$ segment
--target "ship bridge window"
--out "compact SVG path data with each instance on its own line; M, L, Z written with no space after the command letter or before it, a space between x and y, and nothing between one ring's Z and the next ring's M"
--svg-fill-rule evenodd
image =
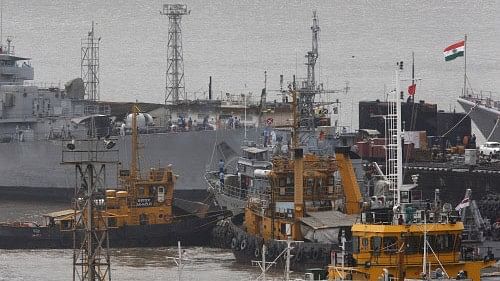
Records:
M156 188L157 190L156 186L149 186L148 191L149 191L149 195L147 196L155 196L156 192Z
M401 199L401 203L410 203L410 198L409 191L401 191Z
M368 240L369 242L368 238L362 238L361 241L361 250L363 251L367 251L369 248L369 244Z
M395 253L397 250L397 238L393 236L389 236L391 237L384 237L383 240L383 249L385 253Z
M413 254L418 253L423 251L423 237L421 236L410 236L405 239L406 248L405 252L409 254Z
M279 181L279 186L282 187L286 186L286 179L284 178L280 178Z
M461 235L455 235L454 244L454 251L459 252L461 249Z
M117 219L113 217L112 218L108 218L108 226L111 227L116 227L117 225Z
M370 241L371 247L371 249L374 255L379 255L381 249L382 239L381 237L375 236L376 237L371 237L371 243Z
M354 254L355 254L359 253L360 249L360 245L359 240L360 242L360 237L356 236L353 236L352 241L352 250Z
M447 252L451 252L453 249L454 239L454 235L448 234L438 234L440 235L435 235L431 236L431 244L432 248L436 251Z
M308 187L312 187L314 184L314 179L312 178L308 178L306 181L306 186Z

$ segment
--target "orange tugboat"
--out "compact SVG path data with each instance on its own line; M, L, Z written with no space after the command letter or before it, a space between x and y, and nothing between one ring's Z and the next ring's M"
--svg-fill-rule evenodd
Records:
M227 216L228 211L210 211L207 204L177 200L176 204L190 207L181 209L175 208L173 194L176 177L170 166L162 168L151 168L145 178L138 169L138 145L137 116L139 109L134 105L132 112L132 158L129 170L120 170L120 181L117 189L104 190L94 199L104 220L98 223L106 224L109 232L109 243L111 247L131 247L175 245L179 240L184 245L202 245L210 241L210 232L217 222ZM0 248L73 248L73 228L77 226L83 215L75 211L76 208L44 215L46 222L43 226L32 223L0 223ZM75 194L75 205L81 200L86 194ZM70 142L66 149L75 150L74 142ZM106 140L105 145L112 148L111 142Z

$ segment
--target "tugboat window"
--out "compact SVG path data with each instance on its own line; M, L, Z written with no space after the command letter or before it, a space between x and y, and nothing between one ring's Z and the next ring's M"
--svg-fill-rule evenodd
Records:
M409 197L409 192L407 191L401 191L401 203L410 203L409 200L410 202Z
M147 225L149 222L147 214L141 214L139 217L140 225Z
M353 253L355 254L359 253L360 249L360 245L359 242L360 238L358 236L354 236L352 240Z
M286 186L286 179L284 178L280 178L279 181L279 186L282 187Z
M117 222L116 218L108 218L108 226L111 227L115 227L117 226Z
M287 234L286 229L286 224L281 224L280 227L280 232L284 235L286 235Z
M461 235L455 235L454 244L454 251L458 251L457 252L461 250Z
M405 239L406 247L406 253L411 254L413 254L418 253L423 251L423 237L421 236L410 236Z
M368 240L367 238L362 238L362 250L367 250L369 245Z
M398 238L390 236L392 237L384 237L383 240L383 248L385 253L395 253L397 250L397 239Z
M378 256L380 251L382 242L382 239L383 238L375 236L377 237L371 237L371 250L372 250L374 255Z

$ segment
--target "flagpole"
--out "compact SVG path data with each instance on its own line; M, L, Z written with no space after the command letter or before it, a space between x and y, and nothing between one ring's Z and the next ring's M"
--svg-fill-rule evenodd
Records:
M464 82L463 95L466 96L467 94L467 83L466 85L467 77L467 65L466 54L467 38L467 34L465 34L464 39Z
M414 53L412 50L412 85L416 84L415 83L415 78L414 74L415 70L414 57ZM414 95L412 95L411 98L412 102L414 102Z

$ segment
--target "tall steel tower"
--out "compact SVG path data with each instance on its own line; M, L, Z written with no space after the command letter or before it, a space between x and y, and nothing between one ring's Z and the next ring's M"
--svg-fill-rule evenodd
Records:
M166 88L165 103L170 103L174 104L178 103L180 95L186 99L185 93L184 70L182 44L181 19L183 15L188 15L187 5L183 4L164 4L161 14L168 16L169 20L168 40L167 49L167 60L166 83Z
M106 169L107 165L117 165L118 150L113 148L114 144L112 140L101 141L95 138L77 141L73 140L64 144L62 155L62 164L74 165L76 177L75 192L73 201L74 217L72 226L73 234L73 281L96 281L111 280L108 226L109 215L105 215L106 207L106 192L105 187Z
M96 101L100 100L99 91L99 43L102 38L95 39L94 22L92 22L91 30L88 34L87 37L82 39L81 44L81 76L84 82L85 97L89 100Z

